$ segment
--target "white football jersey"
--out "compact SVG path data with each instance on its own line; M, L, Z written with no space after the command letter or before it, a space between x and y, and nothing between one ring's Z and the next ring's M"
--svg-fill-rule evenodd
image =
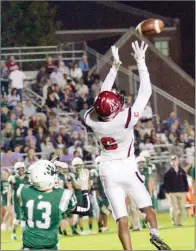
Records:
M101 152L102 159L117 159L126 158L130 156L130 155L134 153L134 139L133 130L134 120L131 120L131 113L130 109L126 108L116 116L113 120L106 122L100 121L94 109L92 108L86 113L85 120L86 124L91 127L94 132L97 139L100 143L102 151Z
M122 111L117 114L115 118L110 121L106 122L99 118L94 109L94 108L89 109L86 113L84 117L84 121L94 132L96 137L100 143L102 151L101 152L102 161L106 160L127 158L134 154L134 126L142 115L144 109L151 95L152 91L148 71L144 61L142 63L138 64L138 68L140 80L140 86L137 98L132 107L128 108L124 108ZM103 83L101 91L111 91L117 72L113 66Z

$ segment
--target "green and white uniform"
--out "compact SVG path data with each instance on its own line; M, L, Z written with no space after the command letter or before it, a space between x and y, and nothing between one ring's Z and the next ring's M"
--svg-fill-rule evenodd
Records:
M9 186L9 182L4 180L2 180L1 183L1 206L7 206L7 195Z
M21 203L21 207L24 217L26 224L23 234L23 248L27 248L36 250L43 249L57 250L58 238L59 223L63 217L63 213L68 209L73 210L75 214L81 211L84 213L88 212L90 206L88 193L85 191L82 192L86 200L84 207L79 206L74 196L72 191L67 189L54 189L49 193L36 190L33 186L22 186L18 189L17 194L20 199Z
M188 172L188 175L192 177L192 179L195 179L196 175L195 177L195 165L192 165Z
M17 197L17 193L16 195L18 189L21 184L28 184L29 182L28 176L25 175L22 179L20 176L16 175L9 177L8 182L12 187L13 192L12 197L12 199L14 207L14 211L15 215L14 220L15 224L19 224L20 220L23 220L23 217L21 213L20 203Z

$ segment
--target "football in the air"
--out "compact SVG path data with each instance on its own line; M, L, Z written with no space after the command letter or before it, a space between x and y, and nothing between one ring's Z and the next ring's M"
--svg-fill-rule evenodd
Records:
M164 26L164 22L162 20L158 19L151 18L146 20L145 20L137 25L136 30L136 31L139 35L146 36L151 36L155 35L159 33L163 30Z

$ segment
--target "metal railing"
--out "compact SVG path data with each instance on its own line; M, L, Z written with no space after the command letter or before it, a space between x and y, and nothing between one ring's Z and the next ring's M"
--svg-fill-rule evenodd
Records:
M61 55L65 61L71 61L80 60L81 58L84 53L85 44L82 42L78 43L68 43L64 45L62 44L58 46L40 46L18 47L13 47L1 48L1 58L7 60L9 56L13 56L17 59L15 61L20 63L21 68L28 68L32 70L33 68L37 69L36 65L40 65L41 62L45 61L47 56L51 56L56 57L56 56Z

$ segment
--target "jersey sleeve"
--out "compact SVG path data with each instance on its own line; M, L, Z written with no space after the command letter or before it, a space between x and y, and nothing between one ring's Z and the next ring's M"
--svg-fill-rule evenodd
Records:
M83 216L87 215L90 209L90 200L89 196L88 191L82 191L83 199L83 205L80 205L76 204L75 208L72 210L70 211L74 214L80 214L78 215Z
M103 83L101 88L101 92L106 91L111 91L115 80L117 75L117 71L118 71L116 67L114 66L113 65L109 72L106 78Z
M8 179L8 182L10 185L15 184L16 180L15 182L15 178L12 174Z
M146 65L144 61L140 63L138 63L138 68L140 81L140 85L138 94L136 99L132 107L128 109L130 110L129 111L127 115L127 121L129 121L129 125L132 126L133 126L137 123L143 112L149 100L152 93L152 88L151 84L148 70Z
M59 208L63 213L68 209L68 205L71 198L73 194L73 191L66 189L65 189L61 198L60 205L59 203Z
M88 110L86 112L84 116L84 122L86 125L91 127L92 126L92 122L90 117L90 113L93 112L94 108L93 107Z

